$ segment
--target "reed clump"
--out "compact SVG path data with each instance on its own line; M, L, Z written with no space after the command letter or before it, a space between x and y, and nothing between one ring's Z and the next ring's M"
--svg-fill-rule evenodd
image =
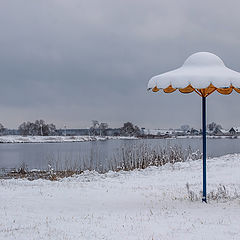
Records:
M49 158L47 168L44 170L29 170L27 166L23 164L17 169L11 171L4 175L4 178L26 178L30 180L39 179L57 180L63 178L83 173L85 171L96 171L99 173L105 173L109 171L130 171L136 169L144 169L151 166L162 166L168 163L173 164L190 160L196 160L201 158L201 153L198 151L193 152L191 148L184 149L179 146L155 147L145 144L133 144L125 144L115 150L111 159L102 159L99 157L100 153L97 149L91 151L90 155L86 157L79 154L78 159L72 159L68 157L63 162L58 159L56 160Z

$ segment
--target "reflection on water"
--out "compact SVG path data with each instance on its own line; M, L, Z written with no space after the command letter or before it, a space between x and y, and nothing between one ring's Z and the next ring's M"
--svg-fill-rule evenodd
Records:
M146 144L153 148L156 147L167 148L171 146L180 146L183 150L189 148L189 145L193 151L201 150L202 143L201 139L186 139L155 139L133 140L113 140L89 142L69 143L44 143L22 144L0 144L0 168L18 168L23 163L27 165L28 169L38 168L39 169L46 169L49 163L60 169L65 169L68 165L75 166L73 165L79 166L82 164L90 164L93 166L98 166L109 165L113 160L116 161L121 150L123 148L139 145ZM208 139L207 144L207 148L208 156L211 157L219 156L232 153L240 153L240 139Z

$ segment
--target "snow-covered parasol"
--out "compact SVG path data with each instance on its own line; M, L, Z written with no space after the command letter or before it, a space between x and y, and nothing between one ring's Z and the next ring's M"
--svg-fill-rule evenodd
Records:
M211 53L207 52L199 52L192 55L184 62L183 66L175 70L171 71L155 76L149 80L148 86L148 90L152 90L153 92L157 92L161 90L166 93L172 93L178 89L181 93L188 93L195 92L202 97L202 124L203 146L203 194L202 201L207 202L206 195L206 97L215 91L226 95L230 94L234 90L240 94L240 73L232 70L226 67L221 59L217 56Z

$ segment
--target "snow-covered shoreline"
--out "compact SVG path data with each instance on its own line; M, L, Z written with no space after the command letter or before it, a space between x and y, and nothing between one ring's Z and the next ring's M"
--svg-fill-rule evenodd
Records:
M5 136L0 136L0 143L55 143L74 142L79 142L98 141L103 141L111 139L138 139L135 137L125 137L121 136L115 137L110 137L90 136L26 136L12 135L9 135Z
M197 195L202 189L202 161L199 160L173 164L167 164L161 167L150 167L144 170L138 170L123 172L109 172L105 174L85 171L83 174L53 182L45 180L30 181L23 179L0 180L0 239L16 239L20 240L31 239L72 239L93 240L104 239L119 240L125 239L129 240L188 239L240 239L240 231L239 227L240 217L240 200L239 196L240 190L240 154L233 154L207 160L207 176L208 182L207 191L218 193L219 186L224 186L226 190L225 195L219 192L219 200L210 200L208 204L203 203L199 200L190 201L185 183L189 183L190 190Z
M3 143L54 143L75 142L82 142L95 141L116 140L131 140L142 139L140 138L134 137L114 136L101 137L99 136L26 136L12 135L9 135L5 136L0 136L0 144ZM188 136L183 136L164 138L167 139L199 139L203 137L201 136L192 136L186 135ZM207 138L212 139L232 139L239 138L236 136L207 136Z

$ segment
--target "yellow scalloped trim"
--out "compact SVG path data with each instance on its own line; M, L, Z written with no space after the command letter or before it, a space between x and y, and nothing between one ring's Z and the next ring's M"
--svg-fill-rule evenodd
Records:
M186 87L178 90L182 93L190 93L194 91L194 88L190 85L189 85Z
M171 86L173 85L170 85L170 86L162 90L166 93L171 93L177 90Z
M152 88L153 93L154 92L158 92L160 90L155 86L156 87Z
M194 91L198 94L203 97L207 97L208 96L216 90L221 94L227 95L232 93L233 89L238 93L240 93L240 88L236 88L232 86L231 86L227 88L216 88L214 85L210 84L207 88L201 89L196 89L189 85L188 86L184 88L180 88L179 91L182 93L190 93ZM166 88L162 90L166 93L171 93L177 90L177 89L172 87L172 85L170 85ZM158 92L160 89L156 86L151 90L154 92Z
M237 88L233 87L233 88L236 92L240 93L240 88Z
M232 93L233 88L231 87L227 88L218 88L217 91L222 94L227 95Z

